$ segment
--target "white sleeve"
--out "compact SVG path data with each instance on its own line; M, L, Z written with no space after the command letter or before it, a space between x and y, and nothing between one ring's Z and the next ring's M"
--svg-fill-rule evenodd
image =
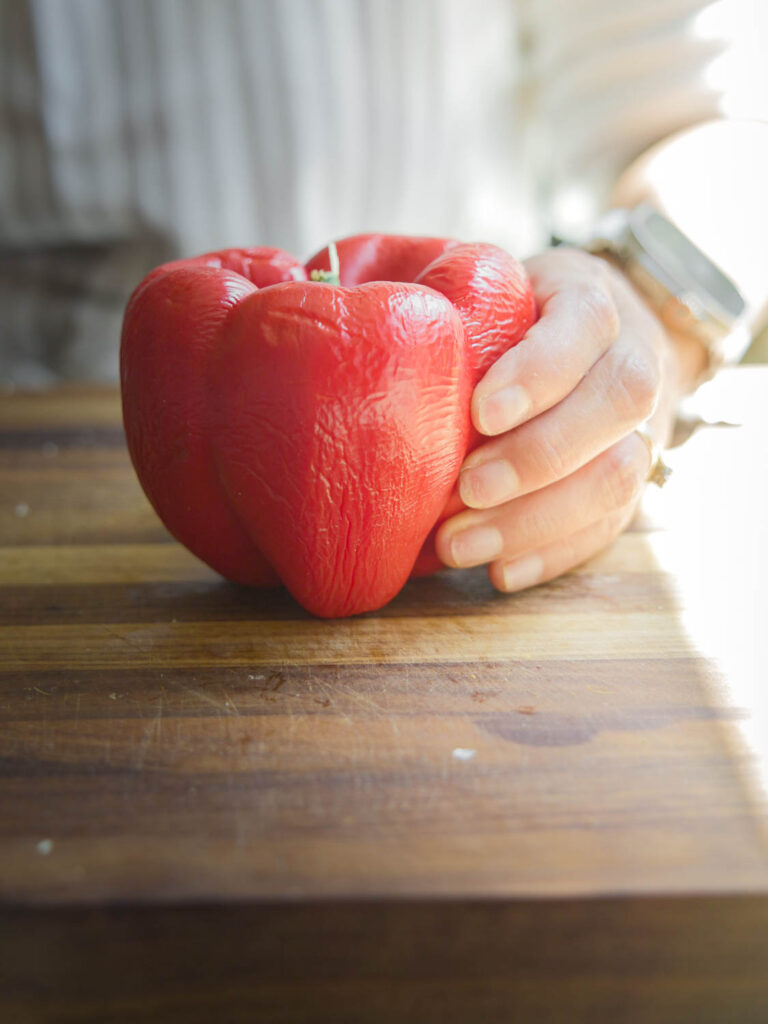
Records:
M728 39L706 25L707 9L714 5L698 0L649 0L643 3L625 3L608 0L523 0L527 45L527 63L531 83L530 112L535 127L537 159L540 170L540 207L549 214L552 234L562 237L578 236L585 226L593 222L618 174L649 146L678 130L718 115L722 91L712 81L711 68L726 46Z

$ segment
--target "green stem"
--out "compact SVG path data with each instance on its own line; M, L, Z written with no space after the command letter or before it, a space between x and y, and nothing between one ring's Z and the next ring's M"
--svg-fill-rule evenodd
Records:
M330 267L330 271L318 270L312 270L310 276L310 280L320 282L336 285L340 285L340 266L338 254L336 246L334 242L330 242L328 248Z

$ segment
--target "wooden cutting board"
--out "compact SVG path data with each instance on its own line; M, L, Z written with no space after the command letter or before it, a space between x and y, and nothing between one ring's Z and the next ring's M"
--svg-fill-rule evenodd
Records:
M768 1018L768 854L762 784L766 777L766 511L768 496L768 372L760 367L725 372L696 396L699 412L740 426L701 429L668 457L675 474L663 492L651 489L633 526L608 552L552 584L513 597L495 594L482 571L450 572L411 584L383 611L343 621L313 620L282 591L250 592L222 580L169 538L139 490L125 450L116 393L81 389L0 398L0 1019L12 1021L518 1021L763 1021Z

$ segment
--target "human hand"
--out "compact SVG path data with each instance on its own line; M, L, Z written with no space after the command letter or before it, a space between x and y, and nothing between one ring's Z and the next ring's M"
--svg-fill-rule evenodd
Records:
M613 541L630 523L652 464L649 444L634 430L644 422L660 445L667 441L678 390L674 347L658 321L621 274L603 260L577 250L551 249L525 262L542 315L520 344L500 357L477 386L472 397L472 419L478 431L494 438L474 450L466 459L459 478L459 494L469 508L445 521L436 537L438 555L448 566L465 567L488 563L490 580L501 591L516 591L551 579L578 565Z

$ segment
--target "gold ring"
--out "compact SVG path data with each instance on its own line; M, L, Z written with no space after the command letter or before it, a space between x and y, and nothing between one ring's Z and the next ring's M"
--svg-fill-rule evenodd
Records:
M662 448L647 430L646 425L642 424L633 431L639 435L648 447L651 461L646 481L655 484L662 488L674 471L662 460Z

